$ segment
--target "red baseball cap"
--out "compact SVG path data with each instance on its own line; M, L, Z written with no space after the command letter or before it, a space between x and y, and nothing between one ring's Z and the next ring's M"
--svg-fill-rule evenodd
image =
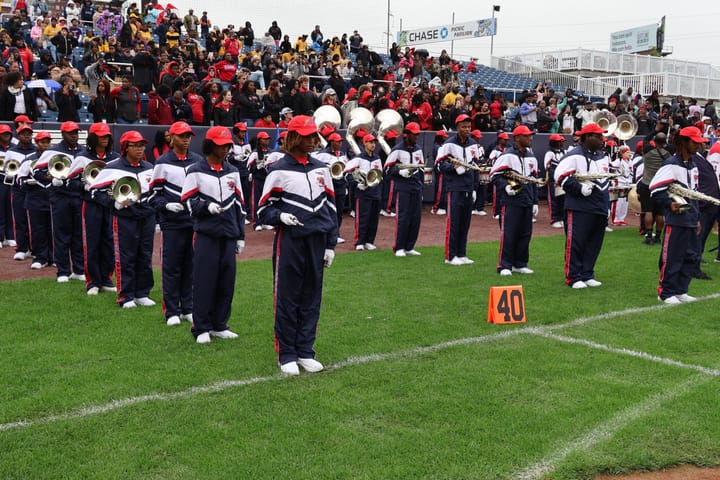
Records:
M51 139L51 136L49 132L45 131L40 131L35 135L34 140L37 142L44 139Z
M498 139L509 139L509 135L505 132L502 132L497 135Z
M317 127L311 116L299 115L292 118L288 124L288 132L296 132L302 136L308 136L317 133Z
M63 123L62 124L60 130L63 132L68 132L79 131L80 129L79 125L75 122L71 121L67 121Z
M219 146L225 145L229 145L233 144L232 134L228 128L221 126L214 126L209 129L206 133L205 139L210 141L214 143Z
M246 122L238 122L233 126L239 130L243 131L247 131L247 126Z
M342 137L337 133L333 133L328 137L328 141L342 141Z
M269 134L263 131L261 131L256 135L256 139L268 139L270 138Z
M580 136L587 134L604 134L608 132L601 128L598 124L593 122L586 125L580 130L574 133Z
M440 130L436 132L436 137L440 137L447 138L448 136L447 132L443 130Z
M10 126L6 124L0 124L0 134L5 133L12 133L12 130Z
M399 136L398 132L394 130L390 130L383 136L387 139L389 139L398 138Z
M369 133L364 129L360 128L355 131L355 137L362 138Z
M693 142L700 143L705 143L709 142L709 139L703 137L701 130L694 126L683 127L679 132L679 136L690 138Z
M121 145L127 143L132 142L134 143L139 142L148 143L146 139L142 135L141 133L135 130L129 130L121 135L120 140Z
M471 121L471 117L469 115L465 114L461 114L456 118L455 123L456 125L462 122L469 121L467 122Z
M21 123L19 122L26 123L31 123L29 124L35 123L26 115L19 115L15 117L14 122L17 123Z
M363 143L374 141L376 141L376 137L371 134L367 134L362 138Z
M556 134L552 134L549 138L550 141L565 141L566 139L562 135Z
M195 134L192 129L188 123L181 121L179 121L172 124L168 132L172 135L181 135L187 133Z
M373 96L372 92L368 90L365 90L360 97L359 102L361 103L365 103L369 98Z
M526 126L522 125L517 127L512 131L512 136L529 135L533 135L536 133L535 132L531 130Z
M287 135L287 131L283 131L279 134L279 138L285 138Z
M405 126L404 130L405 132L413 134L419 134L421 130L420 125L416 122L410 122Z
M326 138L335 131L335 128L331 125L324 125L320 130L320 134L324 137Z
M89 129L89 133L97 135L99 137L111 135L111 131L109 126L107 123L99 122L91 125Z
M31 126L27 125L23 125L17 128L17 133L19 133L25 131L30 131L32 134L33 130Z
M476 129L471 131L471 135L475 138L479 139L482 138L482 133L480 132L481 131Z
M615 141L614 141L610 139L605 142L605 145L611 147L615 147L616 145Z

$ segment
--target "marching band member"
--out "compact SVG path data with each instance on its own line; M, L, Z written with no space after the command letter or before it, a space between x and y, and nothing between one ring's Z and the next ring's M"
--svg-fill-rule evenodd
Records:
M382 163L376 152L376 138L371 134L367 134L362 138L363 146L361 153L353 158L347 163L345 171L350 185L355 186L355 249L359 251L366 250L373 250L377 248L374 243L378 228L381 192L382 188L381 183L376 185L370 185L365 181L357 179L360 177L366 177L372 169L382 171Z
M343 139L338 133L334 132L327 137L328 143L326 148L317 154L315 156L325 163L330 168L334 164L338 162L346 166L348 161L341 147ZM335 201L337 209L338 236L342 225L343 215L343 208L346 199L348 188L348 184L344 174L338 178L333 177L333 187L335 194ZM346 241L339 236L336 243L340 244Z
M549 148L546 153L544 161L544 165L546 173L547 182L546 186L547 190L547 196L551 227L556 228L563 228L564 204L564 193L560 187L556 185L554 175L557 165L562 157L565 153L564 147L565 137L558 134L552 134L549 138Z
M692 277L697 265L698 247L697 235L700 230L699 218L700 213L698 199L685 198L689 207L686 211L681 210L682 205L668 193L667 189L673 183L690 190L697 190L698 171L692 159L708 141L697 127L692 126L681 129L675 138L675 154L665 161L650 182L650 189L653 201L658 202L664 209L663 245L659 260L660 272L658 291L658 300L668 304L675 304L695 301L697 299L687 294Z
M51 178L47 170L47 161L43 164L38 160L51 144L51 137L48 132L40 131L35 136L35 142L37 146L37 151L27 157L18 174L19 180L26 192L25 204L28 214L31 234L30 238L32 254L34 258L30 269L42 269L52 263L52 225L50 209L50 194Z
M614 170L620 175L616 181L617 188L625 188L629 189L632 183L632 161L633 153L629 146L625 145L621 145L618 149L618 153L617 157L611 164ZM625 220L628 212L628 201L627 196L620 196L612 203L611 210L611 216L613 225L622 226L628 224Z
M538 173L538 163L531 149L534 131L522 125L513 130L515 145L507 150L496 159L491 171L491 177L498 190L502 193L502 204L500 224L501 228L500 251L497 268L498 273L502 276L509 276L513 273L528 274L535 273L528 267L529 255L529 246L532 235L532 219L538 212L538 191L537 184L529 182L517 185L513 185L506 176L511 171L526 177L536 177Z
M234 291L236 272L236 254L241 254L245 246L245 214L238 170L227 161L228 154L233 144L232 134L228 128L216 125L208 130L201 148L206 159L195 162L188 168L182 190L181 201L185 204L193 219L194 241L192 290L192 333L198 344L210 344L211 338L234 339L239 336L228 328Z
M472 212L473 215L485 216L488 214L484 211L487 195L487 185L486 180L487 176L483 176L477 175L477 182L475 186L475 190L476 194ZM477 152L475 158L477 158L477 164L481 166L486 166L486 153L484 147L479 143L483 136L479 130L474 130L470 133L475 140Z
M85 281L84 268L84 257L82 239L82 201L79 192L69 188L68 179L53 178L50 193L50 197L52 221L54 262L57 267L57 283L64 283L71 279ZM71 160L81 151L78 143L80 127L74 121L67 121L61 124L61 129L62 140L43 153L41 163L46 163L59 153Z
M152 268L152 257L155 226L155 211L148 202L153 165L144 159L147 141L138 131L130 130L121 135L120 142L120 151L121 157L108 163L96 178L91 188L94 199L112 209L116 270L116 279L118 287L117 303L123 308L133 308L137 306L152 306L156 303L148 296L154 284ZM111 192L116 182L128 176L139 184L138 198L133 200L132 195L113 195Z
M395 233L395 242L393 248L396 257L415 256L422 255L414 248L418 237L422 212L422 200L425 163L422 150L417 144L417 139L420 132L420 125L415 122L410 122L403 129L403 140L393 147L386 161L385 167L389 177L394 181L395 202L397 213ZM417 165L417 169L398 168L402 166L408 166Z
M388 181L382 182L381 206L380 215L387 217L396 217L395 209L396 210L394 182L394 178L389 178ZM399 136L398 132L395 130L389 130L384 137L388 146L392 149L395 145ZM384 169L387 161L387 156L382 148L378 152Z
M434 165L435 174L434 189L434 202L430 214L445 215L447 206L445 193L443 189L443 174L438 170L439 164ZM436 133L433 145L433 159L437 158L437 153L441 145L447 140L448 136L447 132L444 130L438 130Z
M11 196L11 186L6 183L6 178L4 172L0 168L0 246L16 247L16 242L14 239ZM6 152L11 148L12 130L8 125L4 124L0 124L0 153Z
M98 161L107 163L117 159L120 155L113 151L113 143L110 128L106 123L96 123L90 126L86 146L86 150L78 154L71 165L68 180L68 188L80 192L82 200L82 223L84 254L84 268L86 280L86 294L93 296L101 292L116 292L117 288L112 283L112 276L115 264L113 241L111 209L91 197L90 190L93 180L85 178L85 169L91 162Z
M314 347L321 305L323 282L323 267L330 267L334 259L337 234L336 207L330 172L326 165L309 154L314 150L317 139L317 129L311 117L300 115L290 121L285 145L286 155L274 164L266 180L258 212L261 223L277 226L273 250L276 349L281 372L287 375L299 375L299 366L309 372L320 372L324 367L316 358Z
M603 149L604 141L602 135L606 132L595 123L588 123L578 133L580 137L580 145L570 150L560 161L555 172L555 180L566 193L565 204L566 214L565 219L566 243L565 268L566 284L575 289L599 286L603 284L595 279L594 268L601 249L607 224L609 204L609 182L607 178L579 181L572 175L577 174L596 174L601 175L609 173L609 159Z
M16 242L16 252L13 258L15 260L24 260L30 257L30 236L27 211L25 207L26 191L18 182L17 173L11 184L11 197L13 216L14 234L14 238ZM33 132L32 127L24 125L17 128L17 143L5 153L5 161L15 160L21 164L27 159L27 157L35 152L36 148L33 144L32 136Z
M477 151L475 141L469 136L471 129L471 118L465 114L461 114L456 119L455 123L457 132L453 135L439 148L436 160L439 169L443 176L443 187L446 194L446 200L448 212L446 223L445 258L445 263L452 265L463 265L475 263L467 255L466 251L468 234L472 215L471 215L474 199L475 171L453 162L453 158L469 164L476 160Z
M488 158L488 162L491 167L499 156L505 151L507 143L509 140L509 135L504 131L498 133L496 145L492 148ZM500 197L495 186L493 184L492 191L493 219L500 220L500 211L501 207L500 202Z
M193 272L193 221L189 213L181 202L181 194L188 169L195 163L203 160L202 156L189 150L191 137L195 135L190 126L185 122L175 122L170 127L169 132L171 136L171 150L158 158L153 169L151 187L153 191L150 202L159 214L159 221L162 233L162 306L167 326L177 326L184 320L193 321L192 313L193 309L192 284Z
M237 122L233 127L233 134L235 141L230 152L229 162L238 169L240 175L241 187L244 199L251 199L252 191L251 192L250 173L248 167L248 161L249 157L252 152L252 148L250 144L245 142L245 137L247 130L247 126L245 122ZM246 224L249 223L246 219Z
M256 147L248 159L247 165L252 178L252 207L251 214L253 219L255 231L267 230L272 229L272 226L259 223L257 215L258 204L262 194L264 183L268 173L267 166L267 159L269 152L269 144L270 136L266 132L262 131L256 135Z

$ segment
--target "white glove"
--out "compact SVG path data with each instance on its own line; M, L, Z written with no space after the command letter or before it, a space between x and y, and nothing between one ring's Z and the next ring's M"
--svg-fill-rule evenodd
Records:
M303 225L294 215L287 213L281 213L280 215L280 219L283 224L290 226L303 226Z
M33 178L30 178L24 181L25 186L26 185L33 186L38 184L38 182L37 180Z
M116 201L115 200L114 205L115 209L117 210L121 210L127 207L128 206L124 204Z
M91 190L92 186L90 184L86 183L84 183L84 187L83 185L85 191L88 192Z
M583 196L587 197L591 195L592 193L593 188L592 184L588 183L582 183L581 186L581 192Z
M508 196L514 196L518 193L517 192L511 185L506 185L505 190L505 191Z
M224 211L222 207L216 203L215 202L211 202L208 206L208 212L213 215L217 215L223 212Z
M473 203L475 203L477 199L477 193L478 192L474 191L472 193L472 199Z
M53 187L60 187L64 186L64 182L62 179L54 178L53 178L51 182Z
M324 267L329 268L332 264L334 260L335 254L334 250L328 249L326 249L324 255Z
M457 166L456 168L455 166L456 173L459 175L463 175L468 170L463 166Z
M533 217L537 217L539 212L539 208L537 204L534 204L532 207L532 213Z
M362 191L363 191L367 190L368 186L367 185L362 183L358 183L357 188Z
M405 178L407 178L411 177L412 173L410 169L403 169L399 170L399 175Z
M184 205L178 202L170 202L165 205L166 210L176 213L182 212L184 209Z
M242 254L243 250L244 252L245 245L245 241L243 240L238 240L236 244L236 254Z

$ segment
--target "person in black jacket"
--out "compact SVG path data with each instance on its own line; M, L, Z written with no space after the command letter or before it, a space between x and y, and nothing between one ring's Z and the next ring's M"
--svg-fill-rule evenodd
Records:
M74 80L69 76L64 76L61 78L62 90L57 93L55 98L58 109L58 122L71 121L80 122L79 111L82 107L82 106Z
M38 111L34 95L31 90L26 88L23 80L23 76L21 72L9 72L5 78L5 84L7 88L3 89L0 95L0 120L5 121L11 121L19 114L24 114L34 121L38 119Z
M237 98L238 102L236 116L236 121L245 122L248 127L252 127L261 116L262 106L262 102L256 92L256 84L252 81L247 81L243 86Z

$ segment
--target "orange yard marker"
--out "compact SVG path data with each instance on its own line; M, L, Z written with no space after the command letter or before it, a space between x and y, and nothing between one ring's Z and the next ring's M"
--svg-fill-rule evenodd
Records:
M490 287L488 306L488 323L501 324L506 324L525 323L526 319L525 314L523 289L521 285L512 286Z

